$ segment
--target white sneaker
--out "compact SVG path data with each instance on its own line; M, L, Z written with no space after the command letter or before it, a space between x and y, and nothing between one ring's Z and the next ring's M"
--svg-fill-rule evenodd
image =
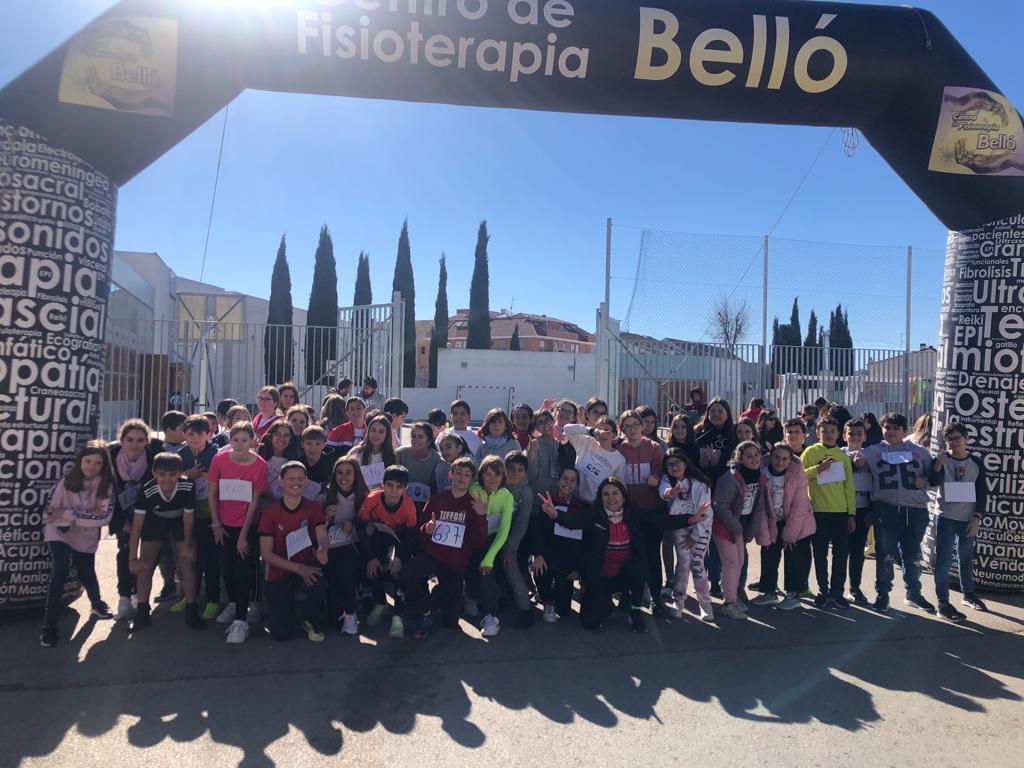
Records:
M226 643L231 644L241 644L245 642L249 635L249 629L247 621L237 620L233 620L226 633Z
M543 615L543 621L547 623L555 623L559 620L555 607L552 605L545 605Z
M130 597L122 596L119 598L117 610L114 619L120 621L130 619L132 612L132 602Z
M479 608L477 601L466 596L464 603L464 613L469 617L476 617L480 615Z
M254 603L250 603L247 613L247 622L252 623L260 623L264 618L265 611L261 602L256 602Z
M780 602L776 604L776 608L787 611L794 610L801 607L801 602L797 596L792 594L786 594Z
M740 608L738 602L734 602L730 603L726 603L721 611L726 617L737 620L745 620L747 616L746 612Z
M709 622L713 622L715 619L714 611L712 603L710 601L705 603L703 602L699 603L700 617L702 621Z
M751 600L751 604L757 606L770 606L777 605L781 600L777 592L766 593L768 592L759 595Z
M358 620L356 614L345 614L343 618L343 623L341 633L347 635L358 635Z
M234 619L236 610L234 602L229 602L217 617L216 622L220 624L230 624Z
M500 628L500 623L497 617L489 614L482 619L482 628L481 633L483 637L492 637L498 635Z

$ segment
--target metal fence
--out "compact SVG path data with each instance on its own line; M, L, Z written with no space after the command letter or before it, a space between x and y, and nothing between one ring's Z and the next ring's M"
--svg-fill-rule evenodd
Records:
M932 409L938 351L933 347L922 347L908 354L902 350L788 346L732 345L639 337L621 330L621 324L612 318L607 320L598 312L598 393L619 411L646 403L664 416L687 402L691 388L701 387L708 397L720 396L728 400L736 414L745 409L751 399L760 396L786 419L797 414L801 406L822 397L847 407L855 416L867 410L880 415L891 410L904 413L912 420Z
M106 334L106 362L100 421L100 437L111 438L120 422L129 417L140 417L156 429L163 413L172 408L190 413L213 409L218 401L229 397L251 405L259 388L267 383L280 384L290 380L298 387L301 402L318 405L330 387L345 375L358 384L367 376L374 376L383 398L397 392L402 382L403 301L396 297L392 303L339 309L337 327L288 326L196 319L187 315L176 320L108 319Z

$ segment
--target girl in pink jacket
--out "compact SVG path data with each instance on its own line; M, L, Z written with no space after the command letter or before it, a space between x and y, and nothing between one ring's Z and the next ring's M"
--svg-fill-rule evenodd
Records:
M810 540L816 529L815 521L808 494L808 480L803 468L787 443L776 443L763 463L762 472L768 484L769 511L756 538L761 546L761 577L759 587L761 594L750 602L755 605L773 605L783 610L792 610L800 606L798 596L809 575L811 562ZM783 553L785 558L784 596L777 592L778 572Z

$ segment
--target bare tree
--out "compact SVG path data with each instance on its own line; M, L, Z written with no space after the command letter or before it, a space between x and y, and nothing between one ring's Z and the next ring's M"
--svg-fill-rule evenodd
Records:
M746 300L739 304L734 304L727 296L720 296L712 307L708 317L708 322L711 327L711 334L715 341L722 343L730 354L735 353L736 346L749 333L750 317Z

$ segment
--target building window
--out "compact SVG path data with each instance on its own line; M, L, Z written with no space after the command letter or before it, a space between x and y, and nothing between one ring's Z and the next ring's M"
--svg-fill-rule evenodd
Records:
M426 347L422 346L420 348L420 354L426 354Z

